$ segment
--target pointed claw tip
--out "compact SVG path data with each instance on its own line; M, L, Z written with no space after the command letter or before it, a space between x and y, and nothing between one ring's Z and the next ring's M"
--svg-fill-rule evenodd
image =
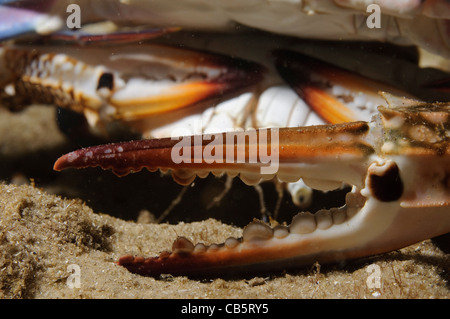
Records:
M68 162L68 157L70 153L62 156L55 161L53 168L56 171L61 171L64 169L69 167Z
M63 155L55 161L53 168L56 171L61 171L65 169L74 167L74 168L84 167L87 165L81 165L81 161L83 158L85 163L87 159L86 157L87 155L83 153L83 149L79 150L77 150Z

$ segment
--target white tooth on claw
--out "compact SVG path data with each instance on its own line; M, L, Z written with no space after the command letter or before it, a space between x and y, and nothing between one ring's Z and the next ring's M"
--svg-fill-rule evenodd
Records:
M197 174L198 177L202 178L206 178L209 174L209 172L207 171L199 171Z
M299 181L299 179L296 175L291 173L292 172L285 172L281 170L280 170L277 175L278 180L282 182L291 183L295 183Z
M349 206L359 208L363 207L365 203L366 199L366 198L361 195L358 191L353 191L346 194L346 205Z
M194 251L194 245L191 241L184 237L178 237L174 242L172 246L172 252L175 253L190 253Z
M346 215L347 213L347 218L350 218L357 214L361 209L364 205L366 199L356 191L352 191L352 192L346 194L346 204L347 210Z
M324 191L329 191L337 189L341 187L342 186L342 182L328 180L309 178L303 178L304 183L308 186L314 189Z
M337 208L333 208L329 211L331 211L333 222L333 224L337 225L341 224L346 221L347 218L346 211L342 209Z
M280 238L278 239L284 238L289 235L289 230L288 228L284 226L278 225L273 230L273 236L276 238Z
M195 245L194 250L195 253L205 252L207 248L206 247L203 243L199 243Z
M221 177L225 174L223 173L225 172L221 171L212 170L211 173L216 177Z
M333 221L331 211L324 209L317 211L314 215L317 223L317 227L322 230L328 229L329 228L333 225Z
M291 233L298 234L306 234L311 233L315 230L317 226L316 221L314 217L314 215L309 212L300 212L300 213L293 217L291 224L289 228Z
M230 248L234 248L239 244L239 240L233 237L229 237L225 242L225 244L224 242L225 247L232 249Z
M273 237L273 230L271 227L260 221L254 221L246 226L243 231L243 240L247 242L250 241L267 240Z
M352 207L347 207L346 214L348 219L356 215L360 210L360 208Z
M238 172L236 171L227 171L227 175L230 177L236 177L238 174Z
M258 184L261 180L261 175L257 173L241 173L240 176L241 179L245 184L250 185L254 185Z
M192 183L195 179L197 175L195 171L185 170L180 169L178 170L173 170L173 176L174 180L175 180L182 185L188 185Z
M207 250L210 251L215 251L219 250L220 246L219 248L219 245L215 244L211 244L208 248L207 246Z

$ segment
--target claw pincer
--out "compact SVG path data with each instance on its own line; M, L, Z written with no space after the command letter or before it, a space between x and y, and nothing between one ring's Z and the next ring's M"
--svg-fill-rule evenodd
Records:
M322 190L334 189L344 184L353 186L344 206L327 210L323 209L315 213L301 212L293 218L290 225L278 225L274 227L256 220L245 227L241 238L230 238L221 244L205 245L201 243L195 245L185 237L176 238L171 252L164 252L158 257L145 258L128 255L119 259L118 263L133 272L156 277L161 273L213 275L267 271L277 269L287 269L314 262L327 263L362 257L395 250L424 239L450 232L450 158L450 146L448 142L450 129L450 107L449 103L429 104L386 96L391 106L378 108L380 113L370 122L356 122L308 127L271 129L270 134L262 130L221 133L192 144L184 161L174 160L172 155L179 154L180 139L158 139L105 145L78 150L63 156L54 164L56 170L94 166L110 169L120 176L143 168L171 170L176 180L187 183L197 176L205 177L208 173L238 175L249 184L277 176L280 180L290 182L301 178L312 187ZM269 166L262 159L269 153L277 155L276 171L263 173L261 169ZM226 151L235 150L233 160L227 161ZM232 148L228 144L227 134L234 134ZM187 140L195 142L195 135ZM245 155L238 161L239 154ZM265 143L260 136L267 138Z
M130 45L116 47L112 50L104 47L87 47L82 50L70 46L64 47L19 45L15 46L0 46L0 67L3 71L0 75L0 102L12 104L17 108L18 104L41 103L52 104L85 114L88 121L93 127L116 120L124 121L129 123L152 116L174 112L186 112L204 103L215 101L239 94L260 81L265 71L259 64L199 50L183 49L165 45L149 43L138 47Z

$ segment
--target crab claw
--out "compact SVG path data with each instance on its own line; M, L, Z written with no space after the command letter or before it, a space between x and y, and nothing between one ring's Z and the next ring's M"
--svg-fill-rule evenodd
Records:
M275 50L273 53L275 65L280 75L315 112L327 123L338 123L362 120L367 120L372 114L376 113L376 107L380 105L387 106L386 102L378 93L379 91L390 92L399 96L409 96L405 92L393 87L346 70L325 62L300 53L288 50Z
M427 104L386 95L391 106L379 108L380 114L370 122L357 122L309 127L264 130L216 134L213 139L209 136L184 137L180 140L162 139L113 144L81 149L63 156L54 164L56 170L72 167L98 166L112 170L120 175L141 170L142 168L172 170L175 178L182 182L190 182L195 175L204 176L209 172L237 174L248 183L255 183L264 178L271 178L276 174L279 179L290 182L301 178L313 188L324 190L337 188L343 183L353 185L352 191L346 195L345 206L315 212L302 212L293 218L289 226L271 226L259 221L254 221L244 228L242 238L229 238L222 244L195 244L185 238L176 239L170 252L165 252L157 257L145 258L126 255L117 262L131 271L144 275L157 276L163 273L182 275L221 275L287 269L317 261L321 263L335 262L387 252L450 231L450 145L448 141L450 129L450 104ZM270 165L267 156L270 152L272 161L278 165Z
M112 120L133 121L178 110L184 111L189 107L211 102L247 90L262 79L265 69L258 64L239 59L203 51L156 44L143 44L138 46L102 47L87 46L82 50L68 46L60 53L62 48L47 46L35 46L32 50L25 46L0 47L0 66L5 66L5 71L0 76L0 94L8 88L13 88L12 93L7 95L9 99L27 97L28 102L54 104L85 114L90 125L94 127Z
M217 54L208 53L204 51L190 50L164 46L153 45L150 50L146 49L141 51L134 48L132 54L118 54L114 60L127 68L142 72L149 71L149 76L143 77L130 78L124 85L113 92L109 99L109 103L115 110L115 118L137 119L180 109L209 99L220 98L228 94L232 94L237 91L244 90L260 81L264 73L263 67L258 64Z

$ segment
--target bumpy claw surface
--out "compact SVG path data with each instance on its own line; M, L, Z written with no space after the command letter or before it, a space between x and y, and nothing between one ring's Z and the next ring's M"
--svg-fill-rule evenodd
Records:
M195 244L183 237L176 239L170 252L163 252L160 256L148 258L128 256L121 257L117 263L134 272L144 275L157 276L163 273L182 275L196 274L201 276L256 272L291 268L317 261L321 263L334 262L391 251L450 231L450 143L450 103L440 103L432 105L386 95L391 107L379 107L380 114L370 122L359 122L298 128L285 128L268 133L263 130L234 133L237 139L257 133L257 139L242 139L244 147L237 142L227 149L226 133L216 134L215 152L207 151L212 139L202 139L195 145L195 137L189 138L189 155L179 162L172 157L180 152L179 139L160 139L105 145L83 149L62 156L54 165L56 170L94 166L110 169L119 175L141 170L142 168L171 170L178 181L188 183L197 175L204 176L209 172L237 174L249 184L277 176L280 180L290 182L301 178L312 187L323 190L335 189L343 184L353 185L352 191L347 194L345 206L315 212L302 212L295 216L289 226L280 225L273 227L259 221L252 222L244 228L242 238L229 238L224 243L211 245ZM274 171L262 173L261 168L268 168L265 156L270 153L278 155L278 165ZM238 151L232 155L245 154L241 163L237 163L236 157L220 162L230 150ZM257 150L256 161L252 162L252 151ZM207 157L212 154L219 157Z

